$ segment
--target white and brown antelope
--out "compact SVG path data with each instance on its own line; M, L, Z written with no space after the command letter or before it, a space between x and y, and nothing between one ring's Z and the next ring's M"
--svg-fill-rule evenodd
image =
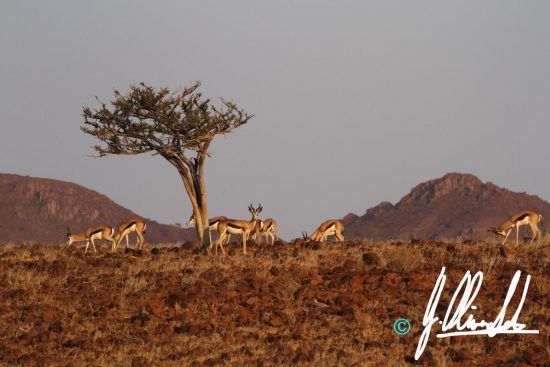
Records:
M114 228L107 226L97 226L89 228L82 234L72 234L70 229L71 228L67 227L67 247L69 247L72 243L77 242L82 242L86 241L85 254L87 251L91 241L94 252L98 253L95 246L94 240L102 239L111 242L114 249L114 241L113 237L114 233Z
M209 229L212 231L217 231L219 223L224 220L227 220L228 218L224 216L218 216L209 219ZM195 226L196 224L195 217L193 213L187 222L188 227L189 226ZM227 236L227 242L225 243L229 243L230 237L230 235Z
M269 218L264 221L258 221L259 229L259 236L258 243L261 243L262 236L266 238L266 243L270 244L269 243L269 239L271 239L271 244L273 245L275 241L279 239L279 234L277 226L277 222L271 218ZM256 240L257 236L255 232L252 238Z
M243 248L243 253L246 254L246 244L251 232L255 231L257 237L259 234L258 217L263 208L259 203L258 208L254 208L252 204L247 208L252 215L251 221L229 219L219 222L217 229L219 234L219 238L216 242L215 252L217 252L218 245L221 249L223 254L225 255L225 251L223 247L223 242L229 235L233 234L242 236Z
M519 243L519 229L521 226L528 225L530 226L533 233L533 235L530 243L532 244L536 236L538 236L540 241L542 233L537 224L542 221L543 218L541 214L533 211L522 211L512 216L499 227L489 229L489 231L501 236L505 237L502 243L504 245L514 228L516 229L516 247Z
M126 237L126 248L130 247L129 246L129 236L132 232L136 232L138 239L135 246L141 248L144 242L144 238L143 233L145 233L147 226L145 222L139 219L134 219L120 225L116 234L114 238L114 242L113 251L121 243L122 238Z
M306 232L302 232L304 240L310 240L320 242L325 242L329 236L334 236L337 240L339 242L344 240L343 232L344 228L342 221L338 220L327 220L320 225L315 232L313 232L311 236L308 236Z

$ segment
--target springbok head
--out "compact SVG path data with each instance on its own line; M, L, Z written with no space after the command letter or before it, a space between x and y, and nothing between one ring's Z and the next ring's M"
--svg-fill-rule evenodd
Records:
M487 231L495 234L501 236L506 236L506 232L498 229L494 227L491 228L487 230Z
M260 213L262 212L263 208L261 204L259 202L257 208L254 208L253 204L250 204L248 208L249 212L252 214L253 220L257 220Z
M71 227L67 227L67 233L66 235L67 239L66 246L70 246L73 241L72 240L72 234L70 228Z

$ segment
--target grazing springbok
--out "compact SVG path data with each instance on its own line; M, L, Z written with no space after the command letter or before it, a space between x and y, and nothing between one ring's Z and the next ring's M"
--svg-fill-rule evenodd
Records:
M72 243L77 242L81 242L86 241L85 254L87 251L91 241L94 252L98 253L95 246L94 240L99 239L107 240L111 243L114 249L114 241L113 237L114 233L114 228L107 226L97 226L86 229L84 233L79 235L75 234L72 234L70 229L71 228L67 227L67 247L69 247Z
M323 222L311 236L308 236L306 231L302 233L304 240L308 241L308 240L320 242L325 242L329 236L334 236L337 240L339 242L344 240L343 232L344 228L342 221L338 220L328 220Z
M263 208L260 203L255 209L251 203L248 208L249 212L253 215L251 221L229 219L219 222L218 227L219 238L216 242L216 246L215 251L217 255L218 245L221 249L223 254L225 255L225 251L223 247L223 241L231 234L237 234L242 236L243 248L243 253L246 254L246 244L251 232L255 231L257 237L259 234L258 217Z
M224 216L218 216L209 219L209 227L210 231L217 231L219 223L224 220L227 220L228 218ZM196 224L195 217L193 213L187 222L188 227L189 226L195 226ZM226 244L229 243L230 237L230 235L228 235Z
M530 244L532 244L536 236L538 236L540 242L542 235L542 231L538 228L538 223L542 221L543 219L542 215L536 212L532 211L523 211L514 215L497 228L492 227L489 231L498 235L505 237L502 243L504 245L514 228L516 229L516 247L519 243L519 229L521 226L528 225L531 227L533 234Z
M259 232L260 236L257 243L261 243L262 236L266 238L266 243L270 244L269 243L269 239L271 239L271 244L273 245L275 241L279 239L280 236L278 230L277 223L273 218L269 218L264 221L258 221L259 228ZM255 232L252 238L256 240L257 236Z
M114 244L113 251L121 243L122 238L126 237L126 248L130 247L129 246L129 233L136 232L138 239L136 243L136 248L139 244L139 248L140 250L144 242L144 238L143 233L145 233L147 226L145 222L139 219L134 219L120 225L116 234L114 238Z

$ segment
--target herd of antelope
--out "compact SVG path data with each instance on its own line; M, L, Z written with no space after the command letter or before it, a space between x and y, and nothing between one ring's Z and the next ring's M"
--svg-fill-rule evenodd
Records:
M145 222L139 219L134 219L120 225L115 233L114 228L109 226L98 226L89 228L81 235L72 234L69 226L67 229L67 248L74 242L86 242L85 253L87 252L90 242L95 252L97 252L95 245L94 240L105 240L111 243L114 252L124 237L126 237L126 248L129 248L129 235L134 232L136 232L138 239L135 247L142 248L144 241L144 236L147 226Z
M218 235L218 239L215 243L215 251L216 255L219 247L224 255L225 251L223 247L224 241L228 244L232 234L241 236L243 245L243 253L246 254L246 248L247 240L252 234L252 239L257 240L260 244L264 236L268 244L271 238L271 245L280 238L276 220L271 218L261 221L258 215L264 210L260 203L256 209L252 204L247 208L253 217L249 220L235 220L222 216L209 219L209 227L211 231L217 231ZM344 241L343 232L343 223L339 220L327 220L321 224L311 237L307 236L307 233L303 232L303 239L324 242L330 236L334 236L339 241ZM193 214L187 222L188 225L195 225L195 219Z
M280 238L276 220L270 218L263 220L258 218L263 209L260 203L256 209L252 204L247 208L253 217L249 220L241 220L229 219L223 216L214 217L209 219L209 230L218 232L218 238L214 244L216 255L219 247L225 256L224 242L229 245L231 235L240 235L242 239L243 253L246 254L247 239L251 238L261 243L263 237L265 242L272 245ZM120 225L117 231L108 226L100 226L88 228L83 234L79 235L72 234L69 227L67 234L67 247L76 242L86 242L85 254L91 242L94 252L97 252L94 241L102 239L111 243L114 252L122 240L126 236L126 248L129 248L129 234L136 232L138 239L136 245L140 250L144 242L144 233L147 226L145 222L139 219L134 219ZM519 227L529 225L533 233L531 245L537 236L541 241L542 233L538 225L543 219L542 215L533 211L523 211L513 215L498 228L492 227L489 231L504 238L502 244L503 246L514 229L516 230L516 247L519 243ZM331 235L337 242L344 241L343 231L344 227L342 221L333 219L323 222L309 237L306 232L302 232L303 240L308 241L326 242ZM186 223L190 226L195 224L195 218L193 214Z

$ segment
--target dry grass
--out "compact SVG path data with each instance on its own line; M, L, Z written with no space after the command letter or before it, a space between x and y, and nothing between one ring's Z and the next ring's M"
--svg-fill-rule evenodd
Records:
M382 251L382 256L387 260L387 266L389 270L401 274L409 273L413 271L422 265L424 261L424 258L421 250L416 248L410 248L405 251L401 248L392 246L387 246Z
M369 366L374 365L399 366L411 363L421 330L421 323L427 301L442 266L447 268L449 287L455 286L466 271L484 270L484 286L476 302L481 316L490 319L498 311L514 272L519 268L533 277L520 321L542 332L537 336L462 337L444 341L432 339L420 362L432 366L473 365L548 365L550 361L548 345L550 272L549 261L550 243L547 238L536 245L516 247L482 243L460 244L430 242L377 244L358 242L250 247L250 254L243 257L240 247L232 246L226 258L193 255L191 248L163 246L154 253L148 250L136 255L108 252L104 246L98 254L83 254L83 249L65 249L38 245L4 245L0 247L0 365L31 366L108 366L255 365ZM407 317L414 326L410 335L398 336L392 330L392 321L399 317ZM375 253L380 258L373 263L363 263L364 253ZM441 301L448 302L452 294L448 287Z

